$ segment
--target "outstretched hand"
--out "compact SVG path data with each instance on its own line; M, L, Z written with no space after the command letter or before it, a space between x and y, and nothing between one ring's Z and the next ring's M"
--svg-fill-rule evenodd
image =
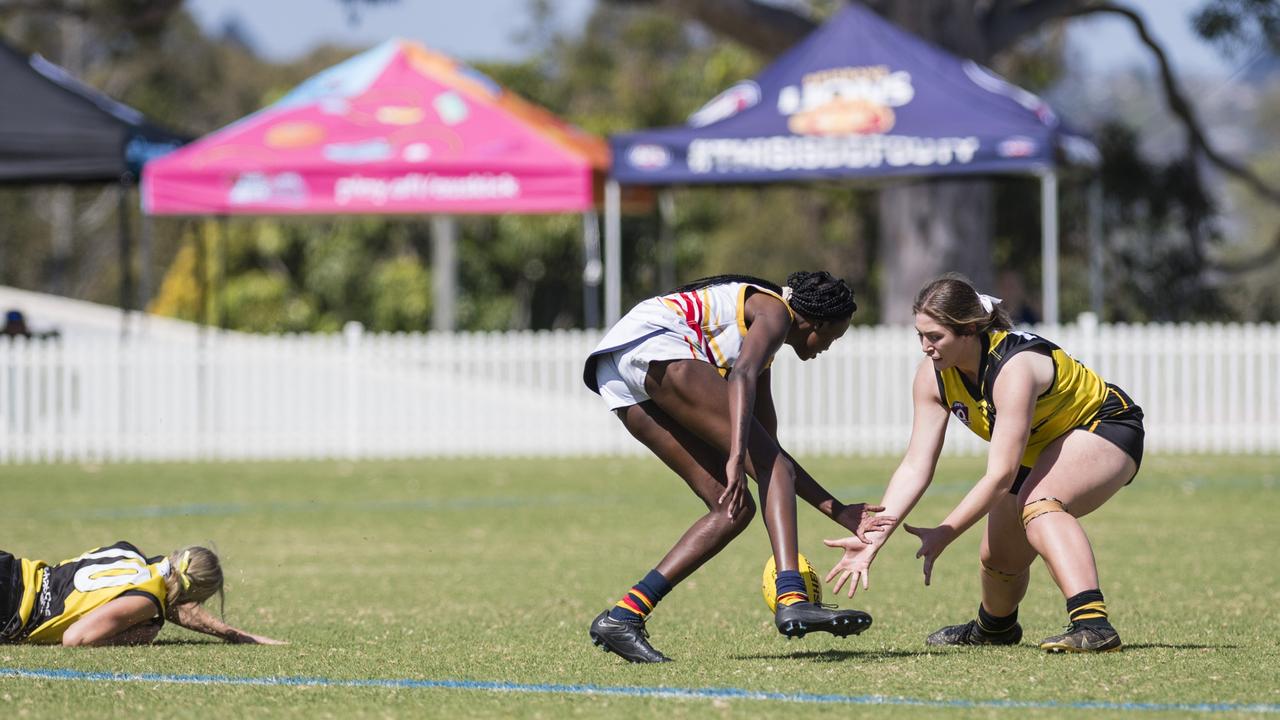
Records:
M829 547L844 549L844 555L826 576L824 581L830 583L836 581L832 590L832 594L838 594L848 581L848 597L853 598L860 581L864 590L869 588L869 568L879 547L853 536L839 539L825 539L823 543Z
M920 539L922 545L916 554L916 558L923 558L924 585L929 586L931 579L931 574L935 561L956 537L954 529L946 525L930 528L913 527L909 525L904 525L905 530Z
M859 503L845 505L841 508L834 519L842 525L851 530L859 541L864 544L874 544L867 537L866 533L879 531L888 532L896 524L898 519L893 516L875 514L886 510L883 506Z
M229 640L234 644L248 644L271 645L287 645L288 641L279 640L264 636L244 632L240 631L237 635Z

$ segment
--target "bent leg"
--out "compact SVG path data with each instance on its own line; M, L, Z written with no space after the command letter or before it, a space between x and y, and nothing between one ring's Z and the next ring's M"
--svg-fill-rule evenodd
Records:
M1099 587L1098 573L1091 545L1078 519L1097 509L1130 480L1136 471L1136 465L1131 457L1108 440L1082 430L1073 430L1055 441L1045 449L1019 495L1019 502L1023 507L1045 498L1057 499L1066 512L1053 511L1035 515L1026 523L1026 538L1044 560L1065 598L1069 598L1081 592Z
M988 613L1002 618L1016 611L1028 588L1030 567L1038 554L1027 540L1021 521L1021 505L1015 496L1006 494L990 512L980 551L982 603Z
M709 445L676 422L651 400L621 409L616 412L627 430L683 479L708 508L708 512L694 523L655 568L673 585L679 583L722 549L750 524L755 509L748 495L746 512L729 520L726 508L717 506L716 502L725 487L725 455Z
M655 403L678 424L703 440L721 454L720 463L726 462L731 443L732 426L729 414L729 386L710 363L692 360L651 363L644 388ZM798 569L797 560L795 470L791 462L782 452L776 440L752 417L747 447L746 472L756 479L764 512L764 519L779 572Z

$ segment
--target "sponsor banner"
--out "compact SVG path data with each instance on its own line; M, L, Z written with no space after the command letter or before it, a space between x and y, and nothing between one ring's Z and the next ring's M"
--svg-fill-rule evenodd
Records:
M932 138L892 135L870 135L866 136L826 136L806 137L782 136L736 139L698 139L689 144L688 167L694 174L766 171L777 172L811 170L947 166L968 164L973 161L981 145L978 137L950 137Z
M361 204L381 205L425 200L454 201L511 199L521 196L521 187L517 178L508 173L473 173L462 176L445 176L433 174L411 173L404 175L385 178L357 176L339 177L334 185L333 198L338 205Z

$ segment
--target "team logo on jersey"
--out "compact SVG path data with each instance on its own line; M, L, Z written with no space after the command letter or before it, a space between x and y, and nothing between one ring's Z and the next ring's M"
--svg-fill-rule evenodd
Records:
M967 426L971 425L967 406L963 403L959 401L955 401L951 406L950 410L957 418Z

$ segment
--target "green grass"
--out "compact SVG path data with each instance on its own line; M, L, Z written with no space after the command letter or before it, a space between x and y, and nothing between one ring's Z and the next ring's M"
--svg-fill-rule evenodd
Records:
M863 636L841 640L819 635L788 643L774 631L758 589L769 546L760 523L667 598L650 623L654 644L678 661L657 667L630 666L589 646L586 624L654 564L702 508L680 481L653 460L465 461L0 468L0 549L55 561L124 538L155 555L187 543L215 542L228 571L227 620L292 642L288 647L230 647L167 625L157 647L88 650L0 645L0 668L215 675L452 680L643 687L734 688L766 692L888 696L941 701L998 700L1071 702L1280 704L1280 584L1275 557L1280 547L1280 457L1150 457L1138 480L1085 522L1096 549L1109 608L1128 646L1125 652L1100 656L1045 656L1030 643L1064 625L1063 600L1038 563L1020 615L1029 640L1018 648L927 650L921 639L936 627L970 618L977 604L977 528L962 538L938 561L932 587L923 588L914 539L901 532L879 556L869 591L852 603L874 614L875 626ZM4 717L136 717L161 709L185 717L772 717L784 712L919 718L1106 716L1156 718L1205 713L981 707L825 706L738 699L685 699L506 693L459 689L209 686L0 678L0 714ZM893 466L890 460L822 459L805 464L844 500L876 499ZM978 460L947 460L912 520L936 524L982 470ZM837 557L819 543L838 529L812 510L801 508L801 547L823 573Z

